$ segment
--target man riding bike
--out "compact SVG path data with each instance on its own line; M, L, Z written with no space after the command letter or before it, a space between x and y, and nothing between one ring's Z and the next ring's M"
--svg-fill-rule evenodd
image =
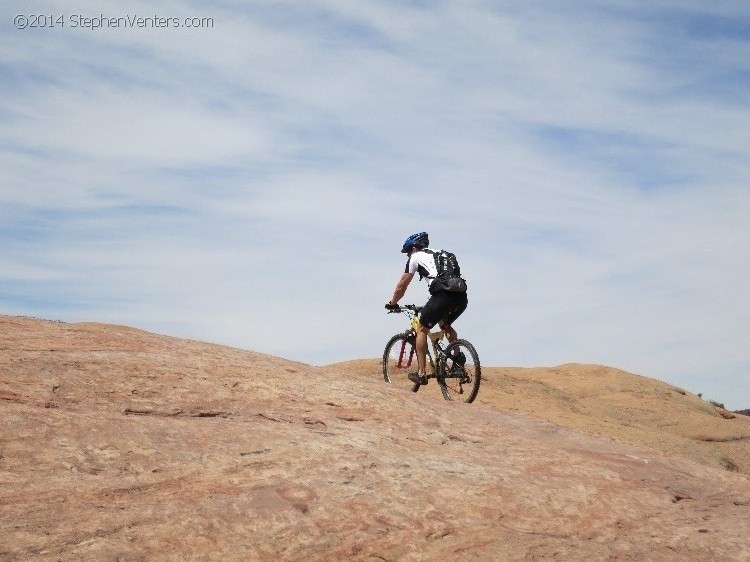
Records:
M448 341L453 343L458 337L451 324L465 311L468 301L465 282L460 277L460 269L451 253L458 277L452 277L450 281L458 280L458 283L445 283L439 278L438 263L443 263L436 257L442 253L429 248L429 236L425 231L410 236L405 240L401 252L409 255L405 269L395 288L392 298L385 306L389 310L398 309L398 302L404 295L415 274L419 273L420 279L427 278L431 295L419 317L420 327L416 335L416 347L418 366L418 372L408 374L408 379L416 384L427 384L426 369L427 335L437 323L445 331Z

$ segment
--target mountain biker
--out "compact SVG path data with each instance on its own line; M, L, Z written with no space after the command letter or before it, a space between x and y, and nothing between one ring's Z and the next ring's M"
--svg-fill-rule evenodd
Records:
M455 341L458 335L451 325L466 309L468 301L464 283L464 291L431 290L431 296L425 305L419 317L420 327L416 335L416 345L418 372L408 374L408 379L416 384L427 384L426 371L426 358L428 333L437 323L445 331L449 342ZM409 236L404 242L401 252L409 255L404 272L397 283L392 297L385 307L390 310L397 310L399 301L404 295L415 274L419 272L420 280L425 277L431 287L438 274L436 262L434 255L435 251L429 248L429 236L425 231Z

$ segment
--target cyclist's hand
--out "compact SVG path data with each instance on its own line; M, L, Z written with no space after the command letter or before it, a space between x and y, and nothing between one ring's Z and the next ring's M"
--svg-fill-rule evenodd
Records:
M393 304L389 302L385 304L385 308L391 312L395 312L400 310L400 306L397 304Z

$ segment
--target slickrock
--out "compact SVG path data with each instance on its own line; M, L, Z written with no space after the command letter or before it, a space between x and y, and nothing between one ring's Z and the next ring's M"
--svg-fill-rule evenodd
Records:
M698 462L672 451L638 445L509 410L492 401L493 393L502 393L503 371L490 371L475 405L442 402L431 385L414 394L386 385L368 363L318 368L252 352L156 335L124 327L95 324L66 324L0 315L0 560L552 560L750 560L750 482L744 474Z
M689 392L655 379L631 374L618 369L596 365L569 364L555 367L519 368L484 368L481 390L475 403L505 412L519 412L543 418L562 426L578 429L592 435L603 435L625 443L652 448L665 453L674 453L707 465L734 471L750 476L750 418L738 415L727 415L712 404ZM380 378L380 360L356 360L332 365L327 368L369 379ZM442 399L436 388L422 394Z

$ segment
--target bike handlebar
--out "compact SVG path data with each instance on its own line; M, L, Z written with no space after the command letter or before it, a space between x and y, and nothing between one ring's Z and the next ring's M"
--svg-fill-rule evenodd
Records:
M387 304L386 307L388 309L388 313L400 313L405 310L409 310L418 313L425 307L412 304L406 305L395 305L389 308Z

